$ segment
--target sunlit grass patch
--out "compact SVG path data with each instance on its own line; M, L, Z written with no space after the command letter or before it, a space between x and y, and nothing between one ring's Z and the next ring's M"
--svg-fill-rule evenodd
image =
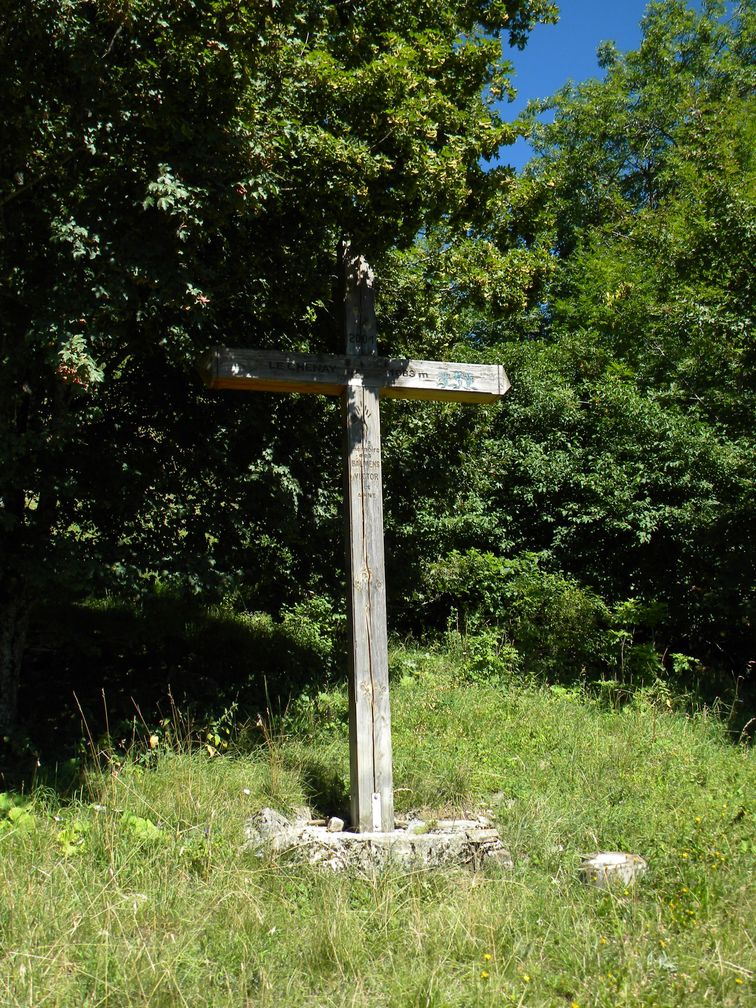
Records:
M728 742L715 719L642 704L619 709L572 690L462 682L447 658L404 650L416 668L395 679L393 701L397 805L436 814L489 810L515 860L513 871L387 874L370 881L276 865L242 850L244 821L266 803L285 810L307 801L326 811L329 802L344 800L348 771L345 695L340 690L302 701L280 720L240 732L225 755L211 755L203 745L138 749L91 772L73 801L41 789L8 805L24 809L0 828L0 883L6 896L0 907L0 1004L53 1006L220 1005L481 1008L505 1005L594 1008L715 1004L733 1008L750 1004L753 979L747 936L752 903L753 816L751 752ZM650 871L637 886L600 891L581 884L577 872L581 857L598 849L624 849L647 857Z

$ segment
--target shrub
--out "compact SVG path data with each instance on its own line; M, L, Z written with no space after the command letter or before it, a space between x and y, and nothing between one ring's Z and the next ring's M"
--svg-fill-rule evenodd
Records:
M486 668L497 674L514 672L519 669L532 676L555 678L574 678L589 668L597 669L604 661L605 635L610 614L606 604L587 588L563 574L545 569L540 555L528 553L509 559L473 549L463 554L455 551L427 567L422 587L426 600L445 605L459 639L465 641L472 670L479 674Z

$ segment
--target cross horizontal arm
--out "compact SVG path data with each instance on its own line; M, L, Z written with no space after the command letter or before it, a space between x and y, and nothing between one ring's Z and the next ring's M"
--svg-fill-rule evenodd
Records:
M210 388L341 395L350 379L361 377L364 384L374 387L385 397L478 403L489 402L502 397L511 386L501 365L490 365L413 360L401 358L291 353L269 350L231 349L219 346L208 353L200 365L200 375Z

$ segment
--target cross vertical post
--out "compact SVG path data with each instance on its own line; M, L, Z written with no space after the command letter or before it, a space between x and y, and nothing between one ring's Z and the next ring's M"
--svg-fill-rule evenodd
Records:
M363 257L354 254L347 243L342 243L339 253L343 298L343 327L346 340L345 354L295 353L270 349L215 347L199 363L199 371L209 388L279 393L320 394L342 397L345 455L345 509L349 651L351 827L361 832L388 832L394 829L391 729L389 698L379 396L446 402L489 403L502 399L511 385L501 365L378 357L372 271Z
M345 474L345 502L347 563L350 575L348 589L350 764L351 816L353 828L361 832L394 830L391 730L389 694L379 400L380 384L368 381L363 368L356 368L347 378L343 397L346 447ZM354 255L347 243L342 243L340 256L344 297L344 326L348 359L377 358L377 344L372 271L363 257Z

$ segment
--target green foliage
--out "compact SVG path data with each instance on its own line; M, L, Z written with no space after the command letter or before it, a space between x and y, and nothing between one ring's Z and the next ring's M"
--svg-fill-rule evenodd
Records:
M260 6L226 2L165 4L156 0L93 5L9 1L5 14L14 31L0 39L4 70L0 92L5 118L0 147L0 365L0 550L3 556L0 613L16 645L1 636L4 667L0 725L11 725L27 609L40 594L85 593L104 586L132 590L155 578L218 597L244 586L246 609L291 607L312 592L332 591L336 485L329 478L336 434L323 437L319 428L334 412L328 405L222 403L198 390L190 375L200 355L217 342L330 350L340 338L326 305L332 301L334 249L347 233L375 260L441 216L460 221L486 179L482 166L512 134L494 100L508 85L499 32L521 47L534 23L556 17L548 0L417 4L281 2Z
M442 605L456 615L457 631L469 655L472 668L484 676L521 671L528 676L566 679L584 674L587 665L596 666L608 613L601 600L562 574L544 569L538 556L527 553L509 561L475 549L462 554L455 551L428 567L423 586L424 602Z
M601 487L600 514L624 518L635 529L636 545L608 540L600 551L607 572L615 555L632 575L622 593L666 601L675 646L718 664L717 649L732 672L739 675L748 656L754 601L747 569L751 564L753 442L746 430L755 407L753 361L749 346L752 279L743 272L754 230L753 146L749 141L753 77L753 4L739 4L724 18L724 5L710 2L699 15L679 1L650 4L639 51L608 59L606 79L563 91L555 100L555 123L534 129L540 156L530 167L534 183L551 186L548 204L558 225L540 236L563 249L564 263L550 293L552 335L582 364L575 391L593 412L585 462L592 489ZM581 504L581 514L595 533L595 511ZM606 476L624 492L607 501ZM602 121L602 136L597 138L588 123ZM598 570L589 572L591 582L602 587Z
M181 743L205 745L218 754L226 751L238 720L271 707L277 712L302 691L326 684L340 673L343 662L343 618L326 598L315 596L285 612L279 621L267 613L237 613L230 607L209 607L165 589L130 600L113 597L77 604L63 603L39 607L30 632L30 654L21 695L22 707L35 705L30 737L46 771L75 752L84 734L107 761L112 754L119 758L135 739L154 742L142 755L146 764L157 758L157 750ZM44 687L53 675L57 684L55 692Z
M125 811L120 821L124 828L132 835L135 840L148 843L155 841L161 841L165 838L159 827L150 819L134 815Z
M261 683L285 681L293 694L338 671L343 612L338 404L315 397L210 397L187 379L196 356L216 342L333 350L333 246L347 231L377 265L382 351L506 363L514 389L500 406L471 409L445 404L386 403L384 413L388 583L392 622L400 631L444 633L452 610L459 613L459 648L471 676L589 677L649 690L680 674L720 691L751 669L754 610L754 357L751 346L753 210L753 3L688 5L679 0L650 3L637 52L601 47L602 79L566 88L511 127L496 102L509 88L498 32L519 46L534 23L554 17L545 2L322 5L284 2L260 9L218 2L205 9L141 0L128 6L14 4L0 96L9 115L0 145L1 281L0 368L0 646L6 675L0 722L7 727L30 607L38 597L118 595L110 615L74 608L82 640L73 647L68 627L36 635L23 702L40 694L50 667L38 645L56 650L63 697L82 673L84 716L99 728L100 688L114 695L119 730L132 718L129 688L154 680L148 711L178 682L211 748L226 740L217 721L239 697L260 711ZM132 625L129 606L157 611L160 593L219 604L214 616L164 613L170 641ZM502 163L486 174L480 163L527 128L539 154L519 178ZM253 670L240 656L254 648Z
M36 829L36 819L34 815L29 809L30 799L11 793L3 792L0 795L0 832L14 830L25 832Z
M700 12L679 0L649 4L640 49L623 55L606 45L601 54L604 78L566 87L525 117L537 155L518 179L500 167L463 241L442 228L426 233L412 251L396 256L385 302L386 320L415 352L428 332L434 350L462 359L503 361L514 385L503 404L490 410L441 407L418 418L392 402L386 438L388 555L401 546L401 562L392 569L397 621L415 633L443 627L449 608L412 605L413 589L434 565L472 550L509 560L538 554L542 570L562 578L597 606L598 636L550 668L603 668L610 678L653 681L672 672L670 654L688 655L688 676L721 691L751 669L754 611L754 449L750 430L756 409L752 346L753 146L753 4L706 3ZM611 614L628 601L659 607L653 620L633 624ZM480 599L475 603L495 640L500 616ZM469 577L486 591L488 570L475 570ZM496 660L496 644L480 643L489 662ZM554 582L549 589L568 608L567 597ZM533 640L535 667L544 665Z
M56 835L56 841L60 847L62 853L66 856L77 856L84 852L89 831L91 827L91 822L76 818L67 823Z
M657 686L666 675L681 681L701 672L695 659L681 654L672 655L668 666L654 642L656 632L669 616L664 605L632 598L616 603L611 610L600 597L558 571L549 571L542 556L527 553L510 560L473 549L463 554L455 551L428 567L418 599L424 607L438 607L448 615L451 632L446 639L457 651L470 677L481 680L502 678L508 682L534 678L559 683L594 679L604 692L612 680L619 691L631 696L638 688Z
M644 37L638 51L606 58L606 79L564 88L552 101L553 123L533 121L532 137L540 155L528 168L528 183L543 193L549 217L541 220L536 246L546 241L562 251L565 265L549 299L556 331L581 330L598 339L615 363L643 389L672 409L676 406L703 417L715 429L736 437L744 434L754 407L753 359L749 339L753 298L750 258L754 232L753 85L753 4L748 0L726 13L725 4L711 0L699 14L681 0L650 3L643 23ZM599 136L592 127L596 120L603 124Z
M346 614L336 611L331 599L326 596L313 595L283 611L281 623L282 632L287 635L292 644L311 654L322 670L326 679L340 669L345 646Z

